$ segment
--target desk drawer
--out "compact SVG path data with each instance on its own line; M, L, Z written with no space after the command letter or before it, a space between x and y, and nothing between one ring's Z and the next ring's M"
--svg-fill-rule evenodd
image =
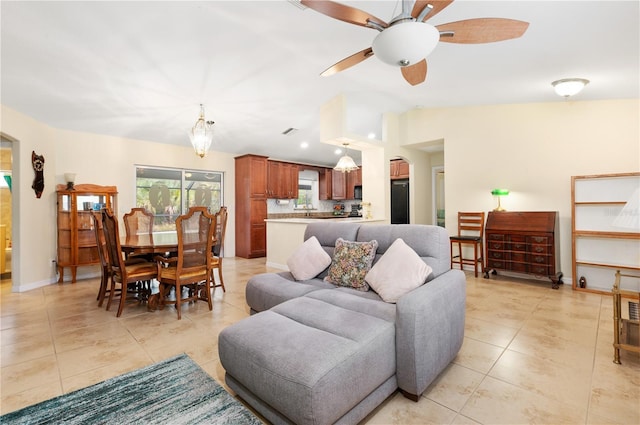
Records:
M540 265L530 265L529 268L529 273L532 273L538 275L544 276L548 276L550 275L549 270L550 270L548 266Z
M505 262L491 259L488 259L488 268L493 269L505 269Z

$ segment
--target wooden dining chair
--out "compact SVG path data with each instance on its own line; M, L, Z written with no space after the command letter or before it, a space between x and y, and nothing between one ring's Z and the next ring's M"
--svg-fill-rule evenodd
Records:
M115 293L117 292L116 286L120 284L120 298L118 310L116 316L120 317L127 299L134 299L139 303L148 299L150 292L150 280L157 278L157 268L156 263L145 261L125 262L120 244L120 239L118 225L116 218L109 209L102 209L102 227L104 234L111 274L111 285L106 310L109 310ZM132 298L127 296L132 294Z
M100 286L97 298L98 306L101 307L103 303L106 293L110 291L109 287L108 287L111 276L111 269L108 260L108 256L104 234L102 227L102 222L99 213L93 213L92 218L97 248L101 269L101 279Z
M154 215L144 208L132 208L129 213L124 214L123 219L125 225L126 235L128 236L132 235L147 234L151 235L153 231L154 221Z
M484 234L485 212L458 212L458 235L450 237L451 263L451 269L454 264L459 264L462 271L464 265L473 265L475 274L478 278L478 265L482 272L484 261L484 249L483 240ZM473 258L465 258L463 254L463 249L465 245L471 245L473 249ZM454 255L454 246L457 246L457 255Z
M223 278L222 267L224 248L224 243L227 223L228 211L226 206L222 206L216 214L216 231L215 236L216 242L213 247L213 254L211 260L211 266L212 270L211 281L212 288L214 291L216 287L221 287L224 293L226 291ZM217 268L219 283L216 283L213 273Z
M215 224L215 217L207 211L207 207L190 207L187 214L179 216L175 221L178 240L178 247L177 256L168 258L157 256L157 278L159 282L159 308L163 309L166 304L174 304L177 311L178 319L181 320L181 304L188 301L207 300L210 311L212 308L211 294L209 290L199 290L205 288L209 288L211 275L211 255L214 238ZM175 299L171 300L167 297L171 289L175 289ZM183 297L183 288L188 290L188 295Z

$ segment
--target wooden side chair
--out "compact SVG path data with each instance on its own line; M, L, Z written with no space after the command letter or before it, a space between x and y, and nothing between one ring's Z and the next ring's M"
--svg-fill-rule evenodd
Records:
M226 206L222 206L216 214L216 231L215 236L216 242L213 247L213 254L211 260L211 265L212 271L211 280L212 288L221 287L224 293L226 291L223 278L222 267L224 248L224 242L226 230L228 211ZM216 283L213 272L216 268L218 272L219 283Z
M124 214L123 219L125 225L126 235L128 236L132 235L147 234L151 235L153 231L154 219L154 215L150 212L143 208L132 208L129 213Z
M104 234L102 227L102 221L99 217L98 213L94 213L92 216L93 223L96 240L98 255L100 261L101 271L101 279L100 286L97 298L98 305L100 308L103 304L106 293L110 291L109 287L108 287L112 272L108 260L108 256Z
M209 288L211 275L211 256L216 224L214 216L208 212L207 207L190 207L187 214L180 216L176 219L176 227L178 239L178 252L176 257L169 258L157 256L157 278L159 282L159 308L163 309L166 304L175 304L179 321L181 318L181 304L188 301L207 300L210 311L212 308L211 294L209 290L199 290L203 281L204 288ZM175 288L175 300L169 300L167 296L172 288ZM183 288L188 288L188 296L183 298Z
M478 265L482 272L484 261L484 247L483 242L485 222L485 212L458 212L458 235L450 237L451 251L451 269L454 264L459 264L462 271L464 265L473 265L476 279L478 276ZM471 245L473 249L473 258L465 258L463 255L463 249L465 245L467 246ZM457 246L457 255L454 255L454 246Z
M148 287L140 284L140 282L149 282L157 277L157 267L155 263L146 261L125 262L121 248L118 225L116 218L108 208L102 211L102 224L111 272L111 286L106 309L109 310L115 293L117 292L116 285L120 284L120 300L117 315L115 316L120 317L124 308L125 303L129 294L133 294L133 297L138 303L147 299L150 291Z

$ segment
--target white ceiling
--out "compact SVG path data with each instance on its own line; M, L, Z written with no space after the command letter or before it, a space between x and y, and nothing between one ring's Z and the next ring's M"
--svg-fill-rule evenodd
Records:
M476 17L503 17L530 22L527 32L519 39L483 45L440 43L428 58L427 82L413 88L405 82L398 70L372 58L332 77L319 77L321 71L345 57L370 46L377 31L337 21L309 9L303 10L286 1L132 2L10 2L1 1L1 103L54 127L189 146L187 131L197 119L200 103L205 103L207 119L216 120L213 150L242 154L255 153L281 159L329 165L336 163L335 147L319 142L319 107L340 93L371 100L368 106L381 111L402 112L411 108L493 104L566 101L553 93L551 81L575 76L592 81L574 100L639 98L640 54L639 1L456 1L428 22L434 25ZM401 10L397 1L343 1L388 21ZM289 127L300 129L290 136L280 134ZM298 147L303 140L311 145L306 150Z

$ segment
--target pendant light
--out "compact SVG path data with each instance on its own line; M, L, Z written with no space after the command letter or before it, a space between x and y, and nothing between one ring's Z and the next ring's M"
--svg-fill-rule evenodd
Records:
M213 137L213 127L214 121L205 121L204 112L204 106L200 103L200 115L195 124L189 132L190 140L197 155L204 159L211 145Z
M357 170L359 167L355 163L353 159L348 155L347 150L348 143L344 143L343 145L345 149L345 155L340 158L337 164L333 169L343 172L348 172Z

